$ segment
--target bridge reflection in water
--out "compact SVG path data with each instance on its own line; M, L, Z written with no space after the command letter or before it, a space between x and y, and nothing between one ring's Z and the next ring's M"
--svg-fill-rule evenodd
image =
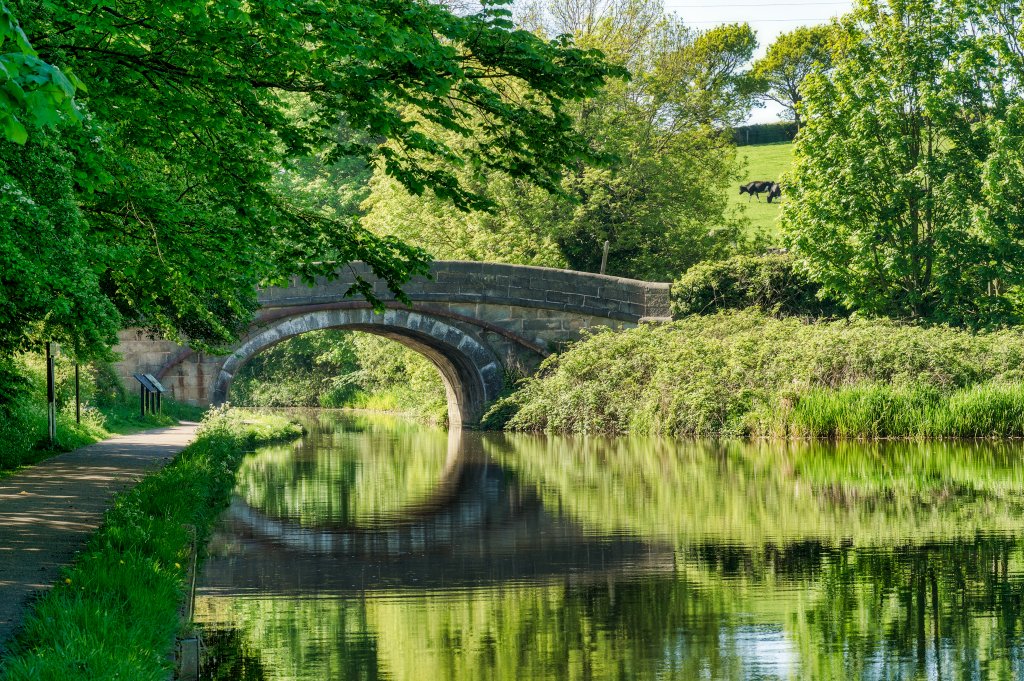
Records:
M203 594L240 594L250 592L294 595L307 592L312 583L318 592L335 594L405 588L426 589L454 588L553 578L590 579L655 570L674 571L674 555L671 545L645 542L634 538L589 536L578 523L547 510L536 490L521 485L514 474L483 454L479 434L452 431L444 474L433 496L382 518L372 518L358 526L327 521L319 527L306 527L287 519L272 518L236 496L213 542L214 554L204 567ZM218 552L229 536L232 543L230 551Z
M299 447L261 450L240 470L238 495L216 532L202 576L197 615L208 635L210 678L267 679L779 679L1013 679L1024 678L1024 554L1019 536L1024 525L1024 470L1020 444L756 445L464 434L456 436L395 421L326 417Z

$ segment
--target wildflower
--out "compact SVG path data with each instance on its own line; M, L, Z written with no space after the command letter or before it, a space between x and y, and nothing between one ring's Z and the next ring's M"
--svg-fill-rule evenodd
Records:
M72 582L73 581L69 578L66 578L65 581L66 584L70 585Z

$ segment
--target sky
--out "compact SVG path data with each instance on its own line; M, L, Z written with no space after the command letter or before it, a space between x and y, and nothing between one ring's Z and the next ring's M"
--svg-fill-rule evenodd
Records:
M696 29L705 29L725 23L748 22L757 33L760 48L754 57L760 57L778 34L790 31L798 27L826 23L832 18L848 12L852 7L852 0L780 0L776 2L757 2L753 0L723 0L719 3L712 0L665 0L666 10L680 16L684 22ZM778 119L781 108L770 102L766 107L754 109L747 122L753 123L773 122Z

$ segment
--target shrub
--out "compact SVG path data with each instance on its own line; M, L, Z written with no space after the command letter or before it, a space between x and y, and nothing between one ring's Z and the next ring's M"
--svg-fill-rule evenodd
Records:
M672 313L677 317L695 314L709 314L723 310L755 307L769 314L780 316L833 317L846 316L846 311L836 303L819 298L821 287L796 267L791 256L783 254L757 256L739 255L720 261L703 262L692 267L672 286Z
M1024 428L1024 392L1021 365L1024 355L1024 331L974 332L946 327L917 327L888 321L842 320L810 324L794 318L777 319L752 310L690 317L663 325L648 325L618 333L598 332L545 361L537 375L524 381L520 390L496 404L491 413L505 412L510 429L589 433L642 433L700 436L762 435L848 437L1008 436L1020 434Z

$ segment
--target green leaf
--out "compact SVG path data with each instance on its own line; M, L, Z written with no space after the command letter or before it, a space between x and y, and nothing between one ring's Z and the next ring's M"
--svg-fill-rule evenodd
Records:
M11 114L6 114L0 120L0 129L2 129L4 139L23 145L27 142L28 137L28 133L24 125Z

